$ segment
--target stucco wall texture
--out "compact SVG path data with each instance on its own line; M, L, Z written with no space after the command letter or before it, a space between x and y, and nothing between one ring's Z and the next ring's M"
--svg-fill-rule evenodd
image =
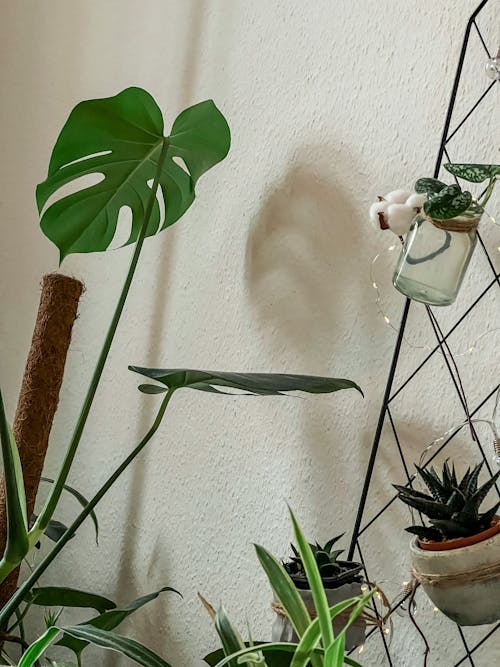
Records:
M71 108L82 99L109 96L133 84L149 89L163 110L167 128L182 108L211 96L226 116L233 133L229 157L199 182L196 202L179 224L148 240L71 477L71 483L90 496L150 424L158 398L141 396L127 364L231 370L303 372L353 378L364 388L364 399L352 391L304 399L227 397L182 392L176 395L160 432L143 455L111 491L99 509L100 543L96 547L91 525L84 526L42 581L94 590L123 603L167 584L182 591L184 599L166 593L121 628L163 654L175 667L201 665L203 655L217 646L214 630L196 595L198 590L215 605L221 602L244 632L247 619L255 638L269 638L272 617L269 588L252 549L255 541L284 557L292 534L285 503L292 505L309 537L322 539L351 530L396 335L379 314L370 282L370 260L393 240L369 227L366 210L374 197L432 172L465 23L476 1L298 0L123 0L25 1L2 4L1 39L0 201L2 225L1 262L1 376L9 413L13 412L36 313L41 275L57 268L57 251L39 231L33 187L45 177L52 145ZM76 326L46 472L55 475L73 426L128 265L131 248L101 254L68 257L61 270L84 279L87 287ZM392 408L407 451L416 460L427 443L464 417L439 356ZM395 504L363 544L374 577L392 598L408 578L408 511ZM449 148L456 161L498 161L499 97L482 106ZM459 361L472 406L498 380L498 336L494 330ZM432 646L430 665L451 666L463 651L457 629L418 594L418 619ZM394 442L385 431L367 509L368 518L391 496L391 483L405 480ZM490 295L449 341L460 354L481 334L500 327L496 294ZM414 307L397 380L401 380L419 363L432 339L420 306ZM484 74L485 56L473 37L455 117L458 121L488 82ZM395 617L392 648L397 667L421 666L423 645L405 615ZM477 250L457 305L439 312L444 328L465 310L492 275L481 253ZM391 258L384 254L377 270L387 314L397 324L404 298L389 288ZM500 0L491 0L479 23L493 50L498 46ZM362 663L368 667L388 664L377 640L367 643ZM500 657L498 639L476 652L476 666L493 665ZM499 229L489 224L483 235L498 267ZM460 461L475 453L465 432L452 451ZM93 653L88 664L126 665L116 654ZM56 517L68 522L78 508L68 496ZM487 629L465 629L467 638L481 638ZM491 400L479 414L491 415Z

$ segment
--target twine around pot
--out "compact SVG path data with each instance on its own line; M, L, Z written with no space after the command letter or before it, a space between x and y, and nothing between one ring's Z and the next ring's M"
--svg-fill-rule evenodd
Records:
M413 569L412 572L413 578L421 584L444 588L465 583L477 583L491 580L500 576L500 560L496 563L481 567L474 570L470 570L458 573L444 574L437 574L423 573Z
M426 214L422 208L419 214L420 216L431 223L437 228L447 232L463 232L465 233L475 231L477 230L481 216L477 216L472 218L455 218L440 220L432 218Z
M384 605L388 610L384 616L373 614L365 609L361 613L359 617L354 621L352 625L357 626L362 626L367 625L381 628L386 624L391 612L391 606L386 596L379 587L374 586ZM288 614L282 604L277 601L273 601L271 605L272 610L278 615L283 617L288 618ZM351 612L348 608L333 618L333 621L338 620L348 622ZM316 609L307 606L307 610L313 620L317 616Z

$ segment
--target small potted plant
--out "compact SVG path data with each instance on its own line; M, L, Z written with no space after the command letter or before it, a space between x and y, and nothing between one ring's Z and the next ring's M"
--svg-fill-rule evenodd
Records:
M489 492L494 486L500 475L500 470L479 487L478 482L482 463L467 471L461 479L457 477L455 466L450 466L446 460L440 476L434 468L426 469L417 467L418 474L428 489L428 494L412 488L395 485L399 498L406 504L428 518L429 525L414 525L405 529L416 536L410 544L413 574L437 608L458 624L466 626L487 624L500 620L500 517L496 515L500 502L496 503L486 511L481 513L480 508Z
M336 543L344 536L340 535L329 540L322 546L317 542L309 545L316 562L327 597L330 606L361 594L361 588L364 581L362 573L363 566L356 562L337 560L344 550L335 548ZM298 549L291 543L292 556L282 564L296 587L306 606L310 611L314 609L312 596L302 557ZM272 606L277 615L273 627L272 637L274 641L289 641L295 638L292 627L287 617L282 611L280 604L275 601ZM366 623L361 615L348 629L346 633L346 647L348 651L363 643L365 637ZM334 631L338 632L342 630L348 618L341 615L335 618L333 623Z
M397 190L379 198L370 208L370 219L377 228L392 231L401 238L407 235L393 275L393 286L406 296L429 305L442 306L450 305L455 301L477 241L477 228L500 173L500 165L472 164L446 164L444 168L455 177L456 183L449 185L435 178L419 178L415 184L415 193ZM481 197L476 199L459 185L457 178L476 184L487 184Z

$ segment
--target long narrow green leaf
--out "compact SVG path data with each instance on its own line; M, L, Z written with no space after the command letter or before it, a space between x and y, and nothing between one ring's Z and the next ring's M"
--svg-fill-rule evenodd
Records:
M311 618L303 600L290 577L281 563L269 552L264 547L254 544L259 561L267 576L273 591L285 610L294 630L300 639L311 623ZM312 656L311 661L313 667L322 667L322 662L319 656Z
M334 641L328 648L325 652L324 663L324 667L343 667L344 663L345 649L345 633L342 632Z
M296 633L300 638L307 629L311 622L311 618L303 600L282 564L269 552L263 547L256 544L255 547L258 559L266 574L274 592L286 611L290 621Z
M129 366L129 369L146 377L157 381L171 389L187 388L214 393L223 394L228 392L222 391L217 387L229 388L249 394L265 396L280 395L285 392L298 391L314 394L323 393L330 393L345 389L355 389L363 395L361 388L350 380L327 377L290 374L258 373L244 373L209 371L205 371L189 369L160 369ZM153 393L152 385L142 385L138 388L145 393Z
M97 616L86 621L82 624L86 627L94 627L108 631L113 630L121 624L126 618L145 605L154 600L163 592L173 592L179 595L181 593L170 587L163 587L162 589L136 599L124 608L111 608ZM78 655L88 646L88 643L70 635L64 634L57 645L68 648Z
M63 485L64 490L72 495L79 503L85 510L89 502L87 498L81 493L78 490L67 484ZM94 525L95 531L96 540L96 544L98 543L99 531L99 526L97 516L93 509L90 513L90 517ZM55 483L53 479L45 477L42 477L41 480L47 483L53 484Z
M320 626L323 645L325 649L333 643L334 637L327 597L321 578L321 576L313 553L291 509L289 508L297 545L311 592Z
M64 632L76 638L102 648L115 651L133 660L144 667L171 667L168 663L155 653L148 648L136 641L113 632L89 625L77 625L63 628Z
M102 613L108 610L116 608L116 604L112 601L102 596L71 588L63 587L48 586L34 589L28 594L24 598L27 603L42 606L90 608Z
M25 556L29 547L27 529L26 504L23 477L17 447L11 434L6 418L2 395L0 391L0 435L5 484L7 519L7 541L1 565L8 565L4 570L0 569L0 581L8 574L9 566L18 564Z
M253 652L259 651L263 653L279 651L286 651L292 653L295 651L297 645L293 643L283 642L272 642L274 643L261 644L254 646L250 646L245 648L230 656L225 657L217 663L215 667L224 667L230 664L233 659L237 660L241 657Z
M312 621L300 640L292 660L290 667L306 667L310 659L313 650L318 644L321 638L321 634L318 617ZM354 605L358 602L359 598L351 598L340 602L330 607L329 611L331 620L340 614L345 610Z
M228 656L246 647L239 633L230 621L224 609L221 606L217 611L214 621L215 627L221 641L225 656ZM231 667L236 667L237 663L236 662L230 663Z
M56 627L51 627L46 630L44 634L34 642L30 646L23 655L19 663L18 667L32 667L38 659L42 656L45 651L54 641L60 633L60 630Z

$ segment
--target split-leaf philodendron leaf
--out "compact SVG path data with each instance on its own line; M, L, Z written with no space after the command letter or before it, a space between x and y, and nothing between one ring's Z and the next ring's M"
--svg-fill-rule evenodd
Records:
M358 385L349 380L317 376L286 374L260 373L240 373L220 372L180 369L158 369L129 366L129 369L162 384L167 389L174 390L182 388L188 388L220 394L232 393L217 388L232 389L254 395L279 395L285 392L298 391L316 394L321 393L329 393L344 389L354 388L362 393ZM161 393L161 386L148 384L138 387L144 393Z
M164 137L164 123L161 111L152 96L141 88L131 87L112 97L81 102L73 109L58 138L52 153L47 179L38 185L36 195L43 233L59 247L61 260L70 253L83 253L107 250L114 237L121 207L130 207L132 214L131 232L125 244L136 242L151 193L150 183L154 179L164 141L168 146L165 161L159 175L159 183L165 206L165 217L161 223L159 204L155 201L145 236L152 236L177 221L189 207L195 198L195 185L199 177L225 157L230 147L230 132L225 118L210 99L184 110L175 121L169 136ZM53 202L49 201L59 189L71 183L81 188ZM95 185L77 183L78 179L96 174L104 177Z

